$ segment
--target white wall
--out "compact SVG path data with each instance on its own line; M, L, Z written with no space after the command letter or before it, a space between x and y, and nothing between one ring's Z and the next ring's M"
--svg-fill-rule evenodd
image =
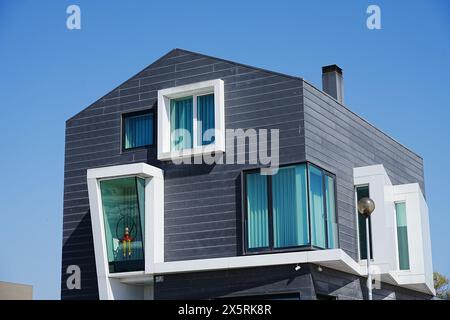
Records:
M423 291L434 293L432 276L433 272L432 266L431 247L428 216L428 208L418 183L399 185L393 186L382 164L373 166L354 168L354 185L369 185L370 197L374 200L376 207L371 217L372 223L372 229L373 263L377 272L390 275L396 284ZM408 242L410 270L399 270L399 264L397 243L395 202L406 202ZM360 262L361 267L366 264L365 260Z

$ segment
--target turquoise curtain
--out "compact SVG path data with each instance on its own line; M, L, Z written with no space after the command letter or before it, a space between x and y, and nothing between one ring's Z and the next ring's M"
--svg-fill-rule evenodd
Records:
M395 204L396 211L397 233L398 250L399 260L399 266L400 270L409 270L410 267L409 262L408 237L407 229L406 202L404 202Z
M277 174L270 176L262 176L259 172L246 175L247 209L247 224L248 248L271 248L275 249L300 246L309 244L321 248L336 248L338 244L335 190L335 178L327 174L321 169L313 165L300 164L279 168ZM272 229L267 229L270 222ZM271 207L267 207L270 201ZM269 213L272 220L269 221Z
M102 202L108 260L114 273L114 263L118 263L138 260L143 262L144 258L143 249L143 242L141 216L139 207L144 205L140 199L138 201L138 193L137 188L142 188L142 182L137 182L136 177L130 177L126 178L120 178L100 181L100 185ZM123 255L123 245L122 240L127 226L130 230L130 234L133 239L131 243L131 255ZM143 199L142 191L140 197ZM137 187L139 183L140 187Z
M362 260L367 259L367 241L366 222L364 217L357 211L358 209L356 208L357 213L359 236L360 259ZM356 188L357 201L365 197L369 197L369 186L361 186ZM371 229L371 220L369 216L369 236L371 237L372 234ZM372 241L370 244L370 257L373 258Z
M170 114L171 136L171 150L177 150L190 149L193 145L193 97L187 97L180 99L172 99L170 106Z
M215 139L214 135L209 139L205 139L204 135L207 130L215 128L215 117L214 98L214 94L208 94L210 95L197 96L197 120L198 118L197 127L197 133L198 145L205 145L213 143Z
M148 114L125 117L124 120L124 129L125 133L124 138L124 145L125 149L134 148L153 144L153 112Z
M311 222L311 241L312 245L322 248L326 248L325 223L324 193L323 186L323 174L321 170L310 164L309 169L309 177L310 189L309 187L310 194L309 194Z
M268 213L267 180L267 176L262 176L258 173L246 174L247 209L247 240L249 249L260 248L265 248L269 246L268 221Z
M336 221L335 198L335 191L334 178L325 174L325 187L327 219L328 244L328 248L336 248L337 244L337 225Z
M306 176L306 165L295 166L280 168L277 174L272 177L273 224L274 247L279 248L303 245L308 243L307 197Z

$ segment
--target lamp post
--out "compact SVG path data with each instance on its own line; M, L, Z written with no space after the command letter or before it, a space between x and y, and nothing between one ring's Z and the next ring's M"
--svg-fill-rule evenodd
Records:
M370 243L369 222L369 218L375 208L375 204L373 200L367 197L363 197L358 202L358 210L360 214L364 216L366 224L366 228L367 260L367 272L368 276L367 280L368 296L368 300L372 300L372 276L370 270Z

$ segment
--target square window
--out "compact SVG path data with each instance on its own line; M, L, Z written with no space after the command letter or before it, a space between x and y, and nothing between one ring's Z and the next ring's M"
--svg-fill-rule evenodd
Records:
M174 158L196 156L204 153L217 152L225 152L224 100L224 85L222 80L218 79L171 88L160 90L158 92L158 160L170 160Z
M149 110L144 110L146 111L135 112L123 115L122 138L123 136L122 142L123 150L131 149L149 146L153 145L154 137L154 117L153 112Z

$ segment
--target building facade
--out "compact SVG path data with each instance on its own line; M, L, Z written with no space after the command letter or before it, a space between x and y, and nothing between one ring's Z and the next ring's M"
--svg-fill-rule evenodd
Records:
M33 300L33 286L24 284L15 283L0 281L0 300Z
M370 224L372 273L375 279L374 299L431 299L433 295L431 248L422 158L382 132L343 105L343 71L335 65L323 68L323 92L303 79L179 49L174 49L66 122L63 241L61 299L219 299L234 298L333 299L367 299L366 280L367 239L364 219L356 211L356 201L368 195L377 203ZM68 285L74 278L70 266L77 266L81 282L76 286Z

